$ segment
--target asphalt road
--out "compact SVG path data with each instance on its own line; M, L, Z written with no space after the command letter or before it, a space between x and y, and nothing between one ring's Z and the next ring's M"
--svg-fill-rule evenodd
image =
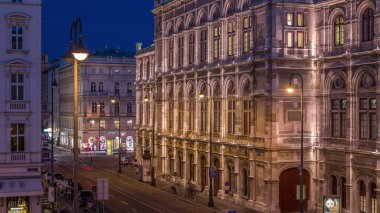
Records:
M147 184L142 183L131 177L128 177L115 173L116 169L116 164L113 157L99 156L94 156L91 164L88 156L81 156L79 166L79 181L84 189L90 190L92 185L96 185L96 180L99 178L108 178L109 182L109 200L105 201L105 212L110 213L114 212L119 213L129 212L134 213L197 213L217 212L202 205L196 205L195 203L186 201L185 199L181 199L157 188L152 187ZM55 169L56 173L61 173L67 178L72 176L72 153L61 149L55 149ZM133 174L134 168L123 165L123 173L130 172L128 173Z

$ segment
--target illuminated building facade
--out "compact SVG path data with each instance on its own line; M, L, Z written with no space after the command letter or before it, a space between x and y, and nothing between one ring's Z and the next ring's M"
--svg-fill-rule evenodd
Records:
M319 1L291 2L236 0L185 0L162 1L156 0L154 12L155 21L154 46L141 50L136 57L137 141L137 156L141 157L144 149L151 149L153 117L155 115L155 163L157 178L176 174L184 185L188 179L194 180L207 194L208 190L208 167L210 159L217 172L213 185L214 194L221 199L229 199L253 209L268 212L299 212L298 190L299 180L301 117L300 100L301 89L300 78L292 81L299 87L292 95L286 92L291 74L298 73L302 75L304 83L304 161L305 209L322 211L322 197L328 195L340 196L342 209L348 212L379 212L377 189L380 167L377 104L379 87L378 66L379 45L378 18L376 14L376 1ZM211 130L212 137L213 158L209 159L209 134ZM200 99L199 94L205 94L205 99ZM211 129L209 117L211 112Z

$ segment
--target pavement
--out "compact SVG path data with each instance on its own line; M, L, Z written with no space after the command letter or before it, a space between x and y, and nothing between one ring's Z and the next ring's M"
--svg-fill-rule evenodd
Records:
M104 170L111 173L135 180L137 182L139 182L139 176L133 166L122 165L122 173L117 173L117 160L113 157L101 155L94 155L90 156L86 155L80 155L80 160L84 161L96 168ZM202 193L203 192L197 193L192 199L188 194L187 190L182 186L177 183L176 192L175 194L170 187L170 182L164 181L161 177L156 177L156 186L155 188L164 192L168 195L174 197L190 204L205 207L207 207L209 196ZM227 213L230 211L234 211L238 213L254 213L255 211L236 204L230 200L222 200L216 197L213 197L214 207L207 208L212 212L216 212ZM60 209L67 209L67 212L72 212L72 201L66 201L61 193L58 199L60 203ZM57 147L57 149L61 149L63 151L71 151L61 147ZM85 208L80 208L80 213L85 212ZM145 184L150 186L150 183L143 183Z

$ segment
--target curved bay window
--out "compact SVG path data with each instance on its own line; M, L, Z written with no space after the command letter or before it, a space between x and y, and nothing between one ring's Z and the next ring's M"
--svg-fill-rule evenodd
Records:
M344 19L342 15L340 15L335 19L334 24L334 30L335 46L339 46L344 44Z
M374 13L372 9L370 8L369 8L365 10L362 17L362 35L363 41L369 41L373 40L374 32Z
M360 204L360 211L361 213L365 213L366 211L367 200L366 199L366 187L364 181L360 180L358 186L359 184L359 188Z

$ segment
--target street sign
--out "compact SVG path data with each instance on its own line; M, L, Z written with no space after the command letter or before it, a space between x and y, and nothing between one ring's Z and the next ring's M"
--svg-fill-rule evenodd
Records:
M97 181L97 200L108 200L109 198L108 182L108 178L98 178Z

